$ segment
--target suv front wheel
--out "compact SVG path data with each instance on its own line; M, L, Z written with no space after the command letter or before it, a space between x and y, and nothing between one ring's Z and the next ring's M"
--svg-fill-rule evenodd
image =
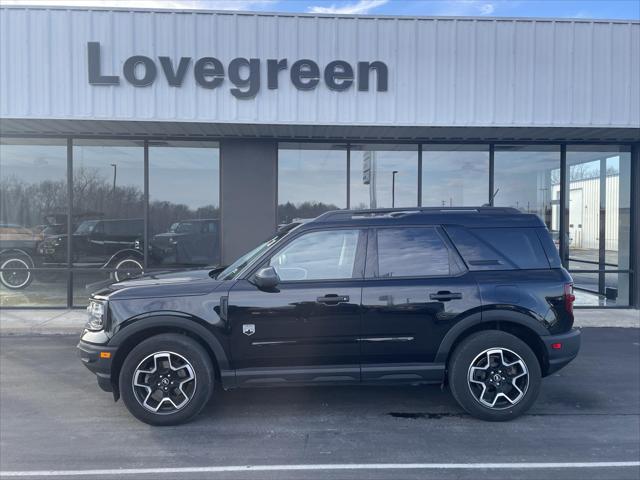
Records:
M449 363L448 377L450 388L455 399L468 413L483 420L496 421L511 420L521 415L531 407L538 395L541 382L541 371L539 362L535 354L527 344L513 335L502 331L491 330L478 332L463 340L455 350Z
M135 347L127 356L120 371L119 386L122 398L128 410L137 418L146 423L159 426L180 424L189 420L199 413L206 405L211 397L214 383L214 371L210 357L201 345L187 336L178 334L160 334L147 339Z

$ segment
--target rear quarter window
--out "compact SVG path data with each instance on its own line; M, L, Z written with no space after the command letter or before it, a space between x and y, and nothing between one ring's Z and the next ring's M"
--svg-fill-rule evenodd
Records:
M535 228L475 228L471 229L457 226L447 226L446 231L468 266L470 270L502 270L525 269L549 269L550 265Z

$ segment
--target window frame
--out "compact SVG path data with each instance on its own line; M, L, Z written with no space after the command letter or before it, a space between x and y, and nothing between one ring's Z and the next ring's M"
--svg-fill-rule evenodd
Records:
M242 278L253 283L253 279L255 275L259 270L268 266L271 259L290 244L303 236L313 233L343 230L354 231L358 232L358 236L355 255L354 267L350 278L325 279L295 280L280 280L279 285L323 283L330 282L348 282L364 280L365 263L367 244L367 229L353 225L348 226L309 228L299 232L289 238L285 237L282 242L278 242L269 249L256 261L254 265L248 268Z
M365 280L380 280L385 281L392 280L425 279L452 278L457 278L463 276L469 272L468 267L443 230L441 225L424 225L395 225L371 227L369 230L366 261L365 276ZM410 275L387 277L379 277L379 265L378 230L393 229L397 230L408 229L429 229L433 230L443 243L450 256L453 255L460 268L458 272L454 274L442 275Z

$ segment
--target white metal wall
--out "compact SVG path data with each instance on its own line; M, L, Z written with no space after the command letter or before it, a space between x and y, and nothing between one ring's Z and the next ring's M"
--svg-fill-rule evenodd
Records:
M571 247L582 249L599 249L600 207L600 178L592 178L583 180L577 180L570 182L570 202L579 201L579 205L574 206L582 211L580 222L570 214L569 223L574 226L569 228L572 241ZM619 251L620 186L620 175L608 175L606 179L606 227L605 250ZM554 229L559 229L559 209L553 208L552 223ZM553 185L552 190L555 199L559 198L559 185Z
M427 19L324 16L31 8L4 8L0 12L0 116L7 118L43 118L147 120L287 124L502 126L595 126L640 127L640 23L619 21L475 19ZM330 91L322 82L314 91L298 91L282 73L279 90L266 89L266 58L310 59L323 66L335 59L351 62L381 60L389 66L389 88L387 92ZM158 70L158 80L150 87L136 88L122 79L120 86L90 86L87 79L87 41L100 41L102 48L103 73L122 73L122 63L131 55L168 56L176 62L182 55L193 58L185 85L171 88ZM262 58L262 86L257 98L239 101L229 93L230 81L211 91L195 85L192 62L203 56L217 56L225 66L234 57Z
M573 241L572 245L574 248L599 249L600 207L600 178L582 180L570 182L571 196L582 200L577 208L582 210L582 218L581 227L573 229ZM605 250L618 251L619 226L619 175L611 175L606 177L606 227ZM574 195L579 189L583 193L579 195ZM570 218L570 225L577 222Z

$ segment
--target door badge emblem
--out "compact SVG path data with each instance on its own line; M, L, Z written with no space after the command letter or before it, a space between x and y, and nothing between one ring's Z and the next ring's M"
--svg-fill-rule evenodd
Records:
M254 334L255 332L255 325L253 324L243 324L243 333L248 336L250 336Z

